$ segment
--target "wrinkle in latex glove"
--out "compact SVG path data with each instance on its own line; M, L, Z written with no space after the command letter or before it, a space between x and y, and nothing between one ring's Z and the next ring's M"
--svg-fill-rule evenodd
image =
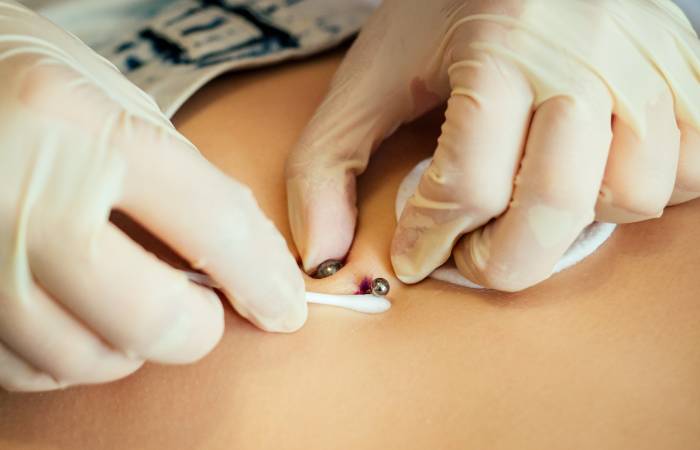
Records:
M186 276L155 258L108 221L111 210L119 208L199 268L208 270L222 286L238 312L260 327L272 331L294 331L304 323L307 314L303 280L283 238L261 212L249 190L228 178L206 161L190 143L177 132L152 99L125 79L112 65L75 38L14 1L0 0L0 213L0 360L0 386L15 390L44 390L76 384L104 382L130 374L146 360L168 363L188 363L203 357L218 341L223 331L223 307L212 292L189 282Z
M329 92L288 160L287 181L290 224L306 270L310 272L323 260L343 258L352 244L356 219L355 180L365 169L377 145L397 128L447 100L446 118L433 160L399 220L392 246L392 263L398 277L406 283L417 283L453 257L461 274L476 284L508 291L520 290L546 279L583 230L594 221L625 223L659 217L666 206L700 197L700 41L682 11L669 0L609 0L593 2L582 0L503 0L489 1L445 0L433 2L387 0L368 23L336 75Z

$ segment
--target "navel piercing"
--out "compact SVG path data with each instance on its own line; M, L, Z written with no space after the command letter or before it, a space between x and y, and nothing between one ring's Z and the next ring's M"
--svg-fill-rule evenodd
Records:
M336 274L338 272L343 268L343 262L339 260L335 260L331 259L326 261L319 265L314 275L314 278L321 279L329 277Z

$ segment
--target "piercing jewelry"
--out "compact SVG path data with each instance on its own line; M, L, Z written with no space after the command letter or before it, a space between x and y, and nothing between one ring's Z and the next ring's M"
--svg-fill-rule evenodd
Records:
M371 293L376 296L383 297L389 294L390 288L390 284L386 279L382 278L376 278L372 280L371 287Z
M343 268L343 262L339 260L329 260L322 263L318 268L314 276L315 278L320 279L326 278L334 275Z

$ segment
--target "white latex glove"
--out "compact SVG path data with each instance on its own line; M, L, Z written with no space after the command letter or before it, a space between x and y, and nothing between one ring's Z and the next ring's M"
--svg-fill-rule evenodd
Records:
M398 224L390 253L397 276L408 284L422 280L453 255L461 273L477 284L508 291L520 290L547 278L561 256L584 228L594 220L623 223L659 217L667 205L687 201L700 196L700 42L682 12L669 0L387 0L368 24L342 64L328 94L289 159L287 179L291 228L307 272L328 258L343 258L352 243L356 218L355 178L365 170L372 151L400 125L417 117L448 99L446 118L433 161Z
M237 311L267 331L293 331L307 319L303 279L282 237L259 209L250 191L214 168L176 131L149 97L127 81L116 69L75 38L15 2L1 0L0 11L0 385L11 390L45 390L74 384L103 382L122 377L136 370L146 360L167 363L189 363L203 356L218 342L223 330L223 308L214 292L190 283L185 275L153 257L108 221L111 209L119 209L138 221L198 267L207 271L225 290Z

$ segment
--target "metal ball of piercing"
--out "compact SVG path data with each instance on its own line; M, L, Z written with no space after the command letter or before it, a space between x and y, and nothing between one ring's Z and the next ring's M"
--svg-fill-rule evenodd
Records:
M387 279L381 278L376 278L372 280L371 287L371 291L373 295L382 297L388 295L390 289L390 285Z
M321 279L329 277L335 274L343 268L343 262L339 260L327 260L318 266L317 270L315 274L315 278Z

